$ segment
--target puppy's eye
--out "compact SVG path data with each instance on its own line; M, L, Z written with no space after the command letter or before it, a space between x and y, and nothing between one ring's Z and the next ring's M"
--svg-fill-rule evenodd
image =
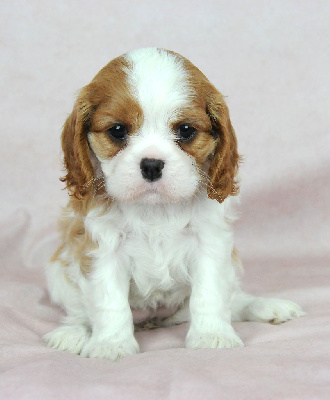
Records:
M123 141L127 138L128 132L128 131L125 125L119 124L112 126L107 132L113 138L117 140Z
M187 124L183 124L179 126L178 131L179 140L186 141L192 138L196 133L197 132L195 128Z

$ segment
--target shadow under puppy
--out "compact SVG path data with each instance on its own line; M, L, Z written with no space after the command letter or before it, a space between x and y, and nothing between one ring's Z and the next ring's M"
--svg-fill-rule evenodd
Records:
M185 343L188 348L230 348L244 345L231 326L231 321L254 321L280 323L304 314L299 306L289 301L254 297L241 291L236 274L240 261L233 246L231 202L238 191L236 177L239 161L236 138L223 96L193 64L178 54L162 49L148 48L133 51L113 60L98 73L91 83L82 89L63 130L62 145L67 173L63 179L71 196L61 220L62 243L47 266L48 287L52 300L64 308L67 314L61 326L45 336L48 346L89 357L116 359L140 351L134 333L131 308L178 307L175 315L158 322L161 327L191 321Z

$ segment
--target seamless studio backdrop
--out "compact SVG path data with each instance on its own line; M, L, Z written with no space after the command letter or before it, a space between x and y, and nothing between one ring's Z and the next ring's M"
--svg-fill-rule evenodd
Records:
M330 385L330 339L329 200L330 146L329 125L330 1L231 1L159 0L37 1L4 1L0 4L1 124L0 271L0 397L8 399L108 398L237 399L326 399ZM40 337L55 327L62 314L60 309L50 304L45 287L44 266L57 245L56 221L68 198L58 178L63 175L59 134L79 91L111 59L136 47L162 46L180 53L196 64L226 97L244 161L240 168L241 186L240 220L235 225L236 243L245 267L244 288L257 294L287 298L300 304L308 315L280 326L251 323L233 324L247 347L230 350L185 350L184 343L187 325L136 333L142 353L116 362L87 359L46 348Z

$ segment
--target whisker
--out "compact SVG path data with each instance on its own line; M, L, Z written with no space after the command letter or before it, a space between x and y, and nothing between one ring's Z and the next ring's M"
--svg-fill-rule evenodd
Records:
M200 182L205 184L207 188L209 188L218 200L219 202L223 202L224 199L223 199L215 189L207 173L198 167L197 166L199 174L200 172L201 178L204 178L205 179Z
M87 187L93 184L93 195L94 199L98 194L98 191L103 188L105 187L104 177L102 176L100 176L95 178L95 177L88 182L86 183L85 187Z
M88 187L94 182L94 178L92 178L92 179L87 182L87 183L83 185L83 188L87 188Z

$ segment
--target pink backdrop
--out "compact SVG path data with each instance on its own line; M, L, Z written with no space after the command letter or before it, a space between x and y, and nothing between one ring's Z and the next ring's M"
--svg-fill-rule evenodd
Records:
M58 398L175 399L294 399L329 398L330 376L330 335L329 204L330 142L329 127L330 1L293 1L157 0L41 1L35 0L15 2L4 0L0 6L1 122L0 161L1 165L0 246L1 250L0 311L0 398L13 399ZM241 218L235 227L236 241L246 268L244 286L255 293L275 295L297 301L309 313L306 317L278 326L239 322L234 326L247 346L243 349L190 351L183 348L186 325L136 334L143 353L114 363L106 360L90 360L45 348L40 337L55 327L62 312L50 304L45 291L44 265L56 246L56 220L67 197L58 178L62 174L59 136L64 120L70 112L78 89L85 84L111 59L131 49L148 46L164 47L181 53L195 63L226 96L239 142L239 148L245 159L241 167Z

